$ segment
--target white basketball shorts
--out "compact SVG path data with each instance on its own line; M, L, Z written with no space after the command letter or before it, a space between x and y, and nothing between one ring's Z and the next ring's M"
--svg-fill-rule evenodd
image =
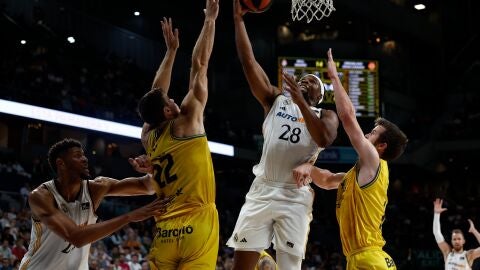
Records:
M246 196L246 202L242 207L233 233L227 243L227 245L238 250L261 250L269 248L272 242L276 250L280 250L299 257L304 258L305 251L308 238L309 229L309 225L312 219L312 207L314 196L314 191L308 185L298 189L295 184L286 185L281 183L277 183L262 179L256 178Z

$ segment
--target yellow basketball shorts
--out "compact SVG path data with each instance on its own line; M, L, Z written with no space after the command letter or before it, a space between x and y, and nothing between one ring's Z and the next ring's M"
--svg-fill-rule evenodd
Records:
M157 232L152 244L149 255L149 262L151 270L158 270L183 269L194 270L215 269L218 254L219 242L219 226L218 213L214 204L209 204L190 214L185 215L158 222L156 223Z
M349 270L396 270L396 266L393 260L387 253L380 249L369 249L352 255L347 258L347 265L346 269Z

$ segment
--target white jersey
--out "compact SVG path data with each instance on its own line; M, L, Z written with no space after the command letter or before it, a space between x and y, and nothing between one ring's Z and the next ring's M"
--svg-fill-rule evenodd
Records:
M467 253L468 252L464 251L460 253L456 253L452 251L452 252L448 253L447 257L445 261L445 270L471 270L471 268L468 262L467 257Z
M297 166L303 163L308 162L314 163L319 153L323 149L319 148L309 133L303 117L299 108L290 98L283 95L278 95L275 100L270 111L266 117L263 124L263 129L264 141L262 155L260 162L253 167L253 172L257 178L260 178L280 184L295 184L293 177L293 169ZM313 107L310 107L320 116L321 110Z
M80 248L76 248L70 243L66 241L51 230L39 221L32 220L31 240L28 251L22 259L19 269L22 270L28 269L35 270L57 269L68 270L88 270L88 260L90 244L84 246ZM43 183L53 196L59 209L72 219L77 225L84 225L96 223L97 217L94 212L93 205L88 188L88 180L82 181L81 191L79 197L73 202L66 202L57 190L53 180Z

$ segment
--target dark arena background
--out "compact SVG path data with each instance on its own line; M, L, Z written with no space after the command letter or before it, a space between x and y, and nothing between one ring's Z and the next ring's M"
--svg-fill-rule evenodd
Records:
M466 249L478 248L480 244L469 231L469 218L480 228L479 196L480 192L479 174L475 167L479 165L480 135L480 3L474 0L334 0L335 11L327 18L309 23L291 20L289 0L275 0L268 11L258 14L248 14L244 17L256 56L273 84L281 84L280 71L286 69L296 72L308 68L323 76L326 52L330 47L349 75L348 88L359 113L358 119L364 131L371 130L375 117L382 116L398 124L410 139L404 156L390 164L389 201L382 230L386 241L385 249L394 259L398 269L444 269L443 259L432 232L433 202L436 197L443 198L448 211L441 215L442 232L449 243L453 228L460 228L466 236ZM180 34L180 46L174 66L170 94L178 103L187 92L191 52L203 22L205 1L21 0L0 0L0 224L2 245L0 249L1 269L17 269L23 246L27 249L30 238L31 220L26 199L30 190L53 177L47 161L47 152L52 143L66 137L76 138L85 144L93 176L101 175L122 178L136 174L127 162L128 158L144 153L139 138L141 122L136 110L137 101L148 90L166 49L160 25L162 17L171 17ZM263 110L250 92L236 53L232 15L232 0L221 0L214 47L208 73L209 83L209 99L205 112L205 125L209 141L223 144L212 153L217 187L216 203L220 216L220 247L216 269L232 269L233 251L224 244L231 233L253 177L251 170L261 155ZM326 191L315 187L314 209L306 255L302 269L345 269L335 212L335 191ZM129 263L136 254L143 263L152 240L153 220L140 223L133 223L114 234L91 245L90 269L117 269L115 265ZM341 125L337 139L318 159L317 166L336 172L348 170L357 159ZM132 197L127 199L107 198L98 209L99 219L108 219L151 201L154 197ZM135 135L125 135L123 127L116 133L109 127L95 126L98 119L130 125ZM333 97L327 91L325 107L333 109ZM347 72L352 65L363 66L362 72ZM474 262L473 269L480 269L480 262ZM86 120L78 115L91 117Z

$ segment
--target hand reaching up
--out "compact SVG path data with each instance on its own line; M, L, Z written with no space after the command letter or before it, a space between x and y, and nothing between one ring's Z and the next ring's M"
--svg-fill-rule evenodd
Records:
M172 19L168 17L168 19L164 17L162 21L161 20L161 25L164 39L166 44L167 50L177 50L179 47L179 32L177 28L173 29Z
M443 212L447 210L447 208L442 208L443 200L438 198L434 201L434 213L437 213L441 214Z

